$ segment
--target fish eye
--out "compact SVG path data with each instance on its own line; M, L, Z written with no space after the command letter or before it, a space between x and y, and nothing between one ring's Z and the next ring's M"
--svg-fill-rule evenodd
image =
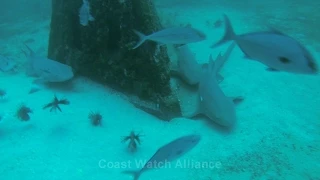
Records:
M290 63L291 62L288 58L284 57L280 57L278 58L281 63L286 64Z

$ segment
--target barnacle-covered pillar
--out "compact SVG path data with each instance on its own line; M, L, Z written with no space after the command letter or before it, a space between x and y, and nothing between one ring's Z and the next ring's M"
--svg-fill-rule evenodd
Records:
M48 54L49 58L57 60L72 66L77 73L86 76L124 92L136 95L141 98L153 102L161 111L165 107L164 111L170 113L179 111L179 105L170 85L169 60L165 46L158 46L153 42L147 42L138 48L133 50L131 49L139 39L136 34L133 33L133 29L149 34L162 28L158 17L154 7L150 0L89 0L91 14L95 19L86 26L82 26L79 22L79 10L82 5L82 0L52 0L52 12L51 27Z

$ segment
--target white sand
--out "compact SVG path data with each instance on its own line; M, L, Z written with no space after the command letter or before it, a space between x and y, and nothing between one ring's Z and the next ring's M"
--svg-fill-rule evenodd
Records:
M200 133L203 138L197 146L169 168L153 170L143 174L139 180L199 180L266 179L320 179L320 95L320 76L298 75L278 72L274 73L265 71L265 67L259 63L242 59L243 55L237 47L223 70L224 80L220 87L230 96L243 96L246 100L238 106L238 122L234 129L226 132L205 120L193 120L178 118L168 122L162 121L138 109L122 98L120 94L84 78L75 79L71 89L43 89L33 94L28 94L33 79L25 76L22 65L17 74L8 74L0 73L0 88L7 90L7 98L0 101L0 112L4 117L0 124L0 180L20 179L29 180L44 179L48 180L63 179L83 179L132 180L130 176L121 173L121 171L136 167L136 160L147 161L159 147L180 136L191 133ZM190 23L194 27L201 29L209 36L207 41L190 45L200 63L207 61L211 52L214 56L221 50L225 50L226 46L214 50L207 48L221 36L222 30L214 30L206 25L206 21L215 21L224 10L212 12L209 8L195 11L197 9L175 9L176 19L174 19L176 24ZM19 63L26 59L19 49L23 46L19 40L34 39L34 43L29 43L32 48L39 49L42 55L46 54L49 21L38 24L23 24L32 30L0 41L0 53L16 58ZM135 154L127 153L126 144L121 144L121 136L128 135L131 130L141 131L145 135L142 139L142 143ZM72 104L61 107L63 112L50 112L42 109L43 105L51 101L55 93L60 98L67 98ZM21 122L15 116L15 112L20 103L25 103L34 111L29 122ZM242 15L237 11L227 13L232 21L237 32L244 32L248 29L242 21ZM211 162L211 168L189 168L173 167L183 160L191 162ZM103 116L103 127L94 127L89 123L88 115L90 111L100 111ZM162 14L170 15L174 10L162 9ZM106 160L101 163L111 167L99 168L99 160ZM117 162L122 162L130 167L117 167ZM218 169L215 163L221 164ZM32 33L35 28L39 30Z

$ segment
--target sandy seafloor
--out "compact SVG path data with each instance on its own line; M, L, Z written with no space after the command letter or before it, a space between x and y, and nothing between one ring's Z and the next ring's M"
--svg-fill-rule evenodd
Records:
M47 53L49 21L36 22L31 20L18 24L1 24L2 31L7 28L8 34L0 40L0 53L13 58L20 64L17 73L0 73L0 88L7 90L7 97L0 102L0 113L4 116L0 124L0 180L24 179L29 180L44 179L48 180L63 179L83 179L129 180L133 178L120 172L137 166L136 160L148 160L159 147L182 135L197 133L202 135L202 140L195 148L180 159L193 163L200 162L221 163L219 167L204 168L194 167L185 168L175 167L152 170L141 175L140 180L208 180L257 179L297 179L320 180L320 174L320 79L319 75L314 76L267 72L262 64L242 59L243 55L238 48L234 50L222 73L225 79L220 86L228 96L245 96L244 102L237 106L238 122L232 131L221 131L203 119L193 120L182 118L176 118L169 122L162 121L136 108L115 91L81 77L76 78L68 88L45 88L33 94L29 94L33 79L25 75L23 66L26 59L21 51L22 42L28 40L28 44L44 57ZM210 53L216 54L227 46L213 50L208 47L222 35L222 29L216 31L206 23L220 18L224 10L212 12L209 8L200 10L188 8L171 10L165 8L161 11L169 17L175 13L175 24L189 24L204 31L208 36L208 40L190 45L199 62L206 62ZM142 143L135 154L128 153L125 144L121 144L121 137L128 134L133 129L144 134ZM61 106L63 112L54 113L42 109L43 105L51 101L54 94L61 98L65 97L72 103L67 106ZM228 15L233 23L236 32L245 32L249 25L241 21L243 16L240 12L228 10ZM15 112L20 103L25 103L34 111L29 122L21 122L15 116ZM100 111L103 115L103 127L93 127L87 118L89 111ZM110 162L106 168L99 168L100 159ZM117 162L126 162L129 168L117 167ZM320 55L312 51L319 61ZM18 33L9 33L20 29Z

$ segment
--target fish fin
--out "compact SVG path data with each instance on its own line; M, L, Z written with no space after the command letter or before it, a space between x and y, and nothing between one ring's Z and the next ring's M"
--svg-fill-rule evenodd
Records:
M268 71L273 72L278 72L278 70L270 67L265 69Z
M191 109L187 110L182 108L181 111L182 116L186 118L190 118L190 119L200 114L203 114L202 109L201 102L202 104L202 98L198 93L198 97L196 101L196 105L194 107L193 105L193 109L194 110L190 111Z
M30 54L28 55L31 56L35 56L36 54L25 42L24 44L27 48L28 49ZM25 52L25 54L26 54L26 53Z
M215 65L215 62L212 57L212 54L210 54L208 63L208 67L207 67L209 71L212 70ZM221 56L221 51L218 55L218 57Z
M201 108L200 107L202 106L197 106L195 110L191 111L184 111L183 109L181 113L183 117L191 119L199 114L201 114ZM201 103L200 101L199 103Z
M134 180L138 180L141 174L141 171L128 170L126 171L122 171L123 174L128 174L133 176L134 178Z
M58 104L56 107L61 113L62 111L61 109Z
M230 21L227 15L226 14L222 15L224 16L225 26L225 32L222 38L223 39L221 39L216 43L211 46L211 48L214 48L223 44L228 41L233 40L235 39L236 35L234 31Z
M211 74L213 74L215 79L216 79L218 71L218 66L216 65L217 63L220 64L222 63L219 61L223 61L223 59L221 53L222 52L220 52L217 57L216 60L213 60L212 55L211 53L209 57L208 72Z
M179 100L180 110L181 108L181 113L182 117L189 118L191 118L190 119L199 114L200 114L201 110L200 108L201 104L199 95L198 91L198 87L194 88L189 85L187 85L183 80L183 83L179 83L179 87L177 92L177 96Z
M136 30L133 30L134 33L138 36L139 36L139 42L131 49L136 49L137 48L147 40L147 36L140 32Z
M243 102L244 98L245 97L237 96L239 97L235 97L231 98L234 104L237 105Z
M270 32L281 35L283 35L288 36L282 32L274 27L270 25L266 26L268 27L269 31Z

